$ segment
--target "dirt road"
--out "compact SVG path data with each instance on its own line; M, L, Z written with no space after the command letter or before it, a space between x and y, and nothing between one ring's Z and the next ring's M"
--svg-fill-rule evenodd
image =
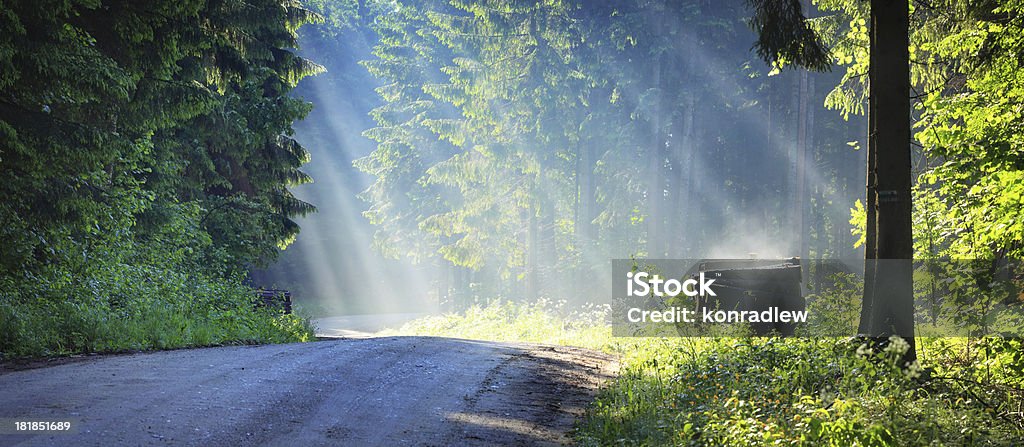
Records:
M42 368L0 372L0 418L8 423L14 420L71 420L75 434L0 434L0 445L403 445L546 445L569 442L567 434L600 383L614 374L614 360L602 354L572 348L523 345L425 337L388 337L281 345L210 348L103 357Z

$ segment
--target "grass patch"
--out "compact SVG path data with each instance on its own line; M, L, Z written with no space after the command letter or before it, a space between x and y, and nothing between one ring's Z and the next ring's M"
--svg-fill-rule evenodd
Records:
M58 281L48 277L27 287L0 288L0 359L15 359L99 352L116 352L234 344L274 343L313 340L313 327L307 318L253 307L254 293L238 279L220 278L171 270L141 269L128 265L107 266L113 274L92 276L86 281Z
M618 351L611 333L611 327L605 323L611 308L600 305L587 305L577 308L569 308L564 301L551 301L542 299L532 303L520 303L495 300L485 305L474 305L462 313L451 313L439 316L428 316L414 320L395 330L382 331L381 335L406 335L439 336L505 342L523 342L577 346L610 352Z
M619 354L622 360L620 376L603 390L578 426L575 439L582 445L704 445L897 446L920 445L1017 445L1024 436L1024 351L1018 339L917 339L922 368L898 368L899 342L894 342L883 352L872 352L865 346L852 346L848 340L832 338L614 338L606 321L607 309L593 306L569 310L563 303L544 301L529 304L495 302L485 306L475 306L463 313L417 319L390 333L575 345Z
M625 365L618 380L604 390L581 424L577 439L584 445L830 445L900 446L915 445L1017 445L1024 434L1019 407L1022 398L1012 390L1012 383L1019 383L1019 376L1000 374L983 379L976 374L985 363L1000 357L1011 358L1013 352L995 353L964 362L965 339L958 348L943 340L919 340L931 371L896 367L898 352L893 348L880 353L854 352L848 341L833 339L721 339L655 339Z

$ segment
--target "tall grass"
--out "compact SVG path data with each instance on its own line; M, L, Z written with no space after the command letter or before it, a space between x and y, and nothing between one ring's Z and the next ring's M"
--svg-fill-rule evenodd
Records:
M101 274L90 275L85 281L74 278L40 278L30 285L0 287L0 357L5 359L64 355L82 353L161 349L228 344L268 343L311 340L314 331L308 319L293 315L283 315L272 310L253 308L254 293L237 278L221 278L173 269L145 268L124 264L107 264Z
M569 308L565 302L541 299L532 303L519 303L496 300L484 305L474 305L461 313L451 313L439 316L428 316L407 323L398 329L386 331L381 334L442 336L494 341L541 343L577 346L607 351L614 351L611 328L606 322L610 310L609 306L589 304L576 308Z

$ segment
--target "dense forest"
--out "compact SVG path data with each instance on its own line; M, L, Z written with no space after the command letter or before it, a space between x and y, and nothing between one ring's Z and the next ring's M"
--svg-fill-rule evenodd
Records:
M226 340L281 340L307 336L298 319L260 315L251 309L252 292L241 280L251 266L269 263L299 232L295 217L316 209L295 197L286 188L311 180L298 168L309 159L306 150L292 138L292 122L309 112L311 104L288 96L299 79L322 70L320 66L294 54L299 26L320 20L317 15L290 2L264 1L68 2L26 1L3 3L0 97L0 169L5 180L0 188L0 218L3 230L0 315L0 350L17 355L217 343Z
M336 214L353 213L351 202L325 208L307 221L321 227L325 221L373 231L376 251L407 263L406 276L417 285L405 293L455 307L499 296L512 299L551 298L589 302L605 294L591 279L608 275L609 258L801 257L805 259L854 259L877 253L875 191L868 193L866 186L869 140L870 2L816 2L802 31L828 50L826 63L802 69L806 61L761 51L770 14L755 14L776 2L311 2L329 21L303 31L308 54L331 68L300 94L371 119L361 131L369 141L338 142L338 128L351 133L353 125L313 112L316 129L303 135L317 158L343 165L354 157L363 208L372 229ZM893 258L1005 259L1019 257L1021 239L1014 125L1018 118L1013 97L1019 20L1014 3L911 2L906 25L909 111L906 153L912 182L914 244ZM327 229L284 255L271 278L326 301L373 300L387 294L379 288L363 298L356 289L339 297L315 285L353 283L360 266L315 274L325 260L343 264L345 256L321 253L332 237ZM329 203L337 187L302 186L314 202ZM884 98L901 95L898 82L880 84ZM360 264L382 264L363 254Z
M36 347L92 350L103 327L158 312L201 312L204 322L228 317L198 309L238 307L252 286L297 284L310 301L358 299L358 277L374 275L376 262L336 267L323 281L324 264L344 253L314 256L300 243L265 281L246 279L253 270L271 265L300 232L296 221L332 195L331 168L368 178L357 205L373 229L374 250L402 262L387 264L387 276L416 276L409 300L461 305L488 298L595 300L610 258L800 257L804 259L890 257L876 238L877 191L865 190L865 166L872 163L870 48L892 48L869 33L870 2L821 0L804 12L785 2L489 2L421 1L199 2L139 5L126 2L16 3L4 6L3 137L3 346L21 346L30 333L52 333ZM907 28L911 137L905 152L912 158L914 256L988 260L1018 257L1022 249L1019 106L1020 5L1013 2L949 2L911 2ZM311 246L366 229L366 223L335 218L349 210L328 209L329 226L308 218L318 232L307 236ZM288 189L313 180L299 169L310 156L297 137L325 159L312 167L330 181L301 201ZM316 116L296 138L292 124L309 114L313 102L327 111L344 102L351 122ZM293 90L302 78L325 69L297 53L301 39L328 68L319 87ZM302 284L328 284L347 293L334 293Z
M549 297L583 302L605 292L587 279L608 272L610 259L634 256L699 258L704 257L790 256L852 258L861 256L850 233L850 208L863 193L866 124L861 116L827 111L821 104L845 92L832 92L842 74L773 69L749 50L758 37L748 26L746 4L674 6L663 4L512 6L473 12L469 6L416 2L393 9L391 4L328 2L318 8L333 21L304 31L305 52L330 69L298 89L303 96L373 118L362 131L369 142L339 142L336 129L351 126L314 110L302 136L317 160L343 165L349 156L366 177L358 192L367 205L356 207L372 224L374 248L387 257L404 260L420 281L418 294L453 308L481 299ZM330 299L332 294L315 286L353 276L314 273L324 260L346 265L346 255L322 255L324 242L345 237L324 231L287 252L268 278ZM338 216L349 203L325 208L305 221L317 226L339 222L360 225ZM297 189L317 203L330 203L337 188L315 184ZM657 31L645 24L658 15L663 23ZM366 54L362 59L339 60L338 54Z

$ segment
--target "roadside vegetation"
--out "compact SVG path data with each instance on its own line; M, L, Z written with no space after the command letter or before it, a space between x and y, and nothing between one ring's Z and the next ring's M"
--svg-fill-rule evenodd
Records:
M268 309L253 308L253 290L239 284L171 273L171 283L131 287L137 295L118 295L115 302L94 298L89 294L73 295L88 297L62 300L41 300L34 305L0 304L0 343L4 350L2 360L88 353L118 352L238 344L281 343L313 340L314 334L309 319ZM178 293L193 298L184 301Z
M58 268L43 269L30 284L3 284L4 299L0 300L0 359L52 356L100 352L115 352L217 345L305 341L313 339L313 327L307 318L270 308L255 308L255 292L244 284L240 276L218 276L199 266L183 252L163 251L156 253L139 247L128 259L116 257L94 260L80 276L70 276Z
M582 445L805 445L809 446L1016 445L1024 436L1024 358L1020 339L917 338L919 363L905 369L897 365L907 343L895 340L878 353L847 338L663 338L613 337L601 307L589 305L575 310L560 302L540 301L533 303L494 302L470 307L464 312L419 319L388 333L458 337L491 340L563 344L598 349L621 356L620 376L603 389L578 426L575 439Z

